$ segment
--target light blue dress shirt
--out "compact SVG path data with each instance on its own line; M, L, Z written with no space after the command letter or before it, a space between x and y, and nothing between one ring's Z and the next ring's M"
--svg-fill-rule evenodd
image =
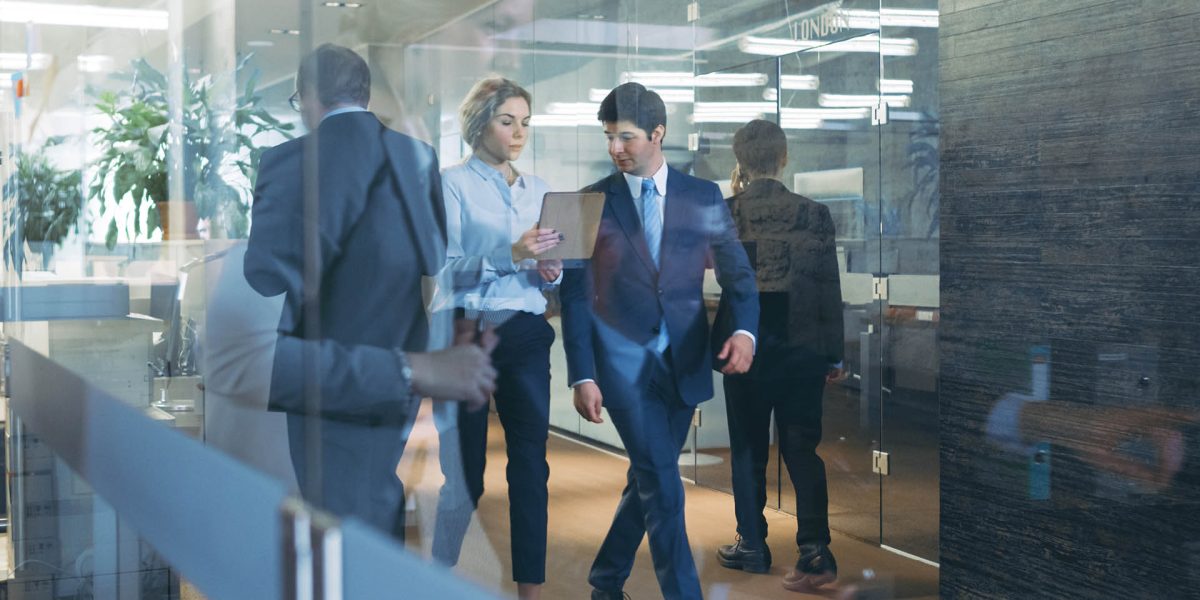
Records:
M667 192L668 167L665 160L658 170L651 176L660 199L658 206L660 214L660 220L665 230L665 205L668 200ZM625 172L623 175L628 186L639 216L643 214L642 191L642 182L645 178ZM664 319L658 337L649 344L654 350L661 353L669 344L668 330ZM734 334L744 335L750 339L755 351L757 342L755 335L745 330L735 330ZM595 382L591 379L582 379L569 385L573 388L585 382Z
M668 167L665 160L658 170L651 176L660 199L659 205L660 221L665 228L665 205L668 200L667 192ZM629 173L623 173L639 215L643 213L641 194L641 187L643 178ZM736 330L733 334L741 334L750 338L756 350L756 336L745 330ZM659 337L665 337L667 327L663 327ZM658 343L660 348L666 348L661 339Z
M545 285L533 258L514 263L510 247L539 220L544 195L551 190L544 180L529 174L519 174L514 184L510 186L498 170L473 156L464 163L445 169L442 173L443 192L446 209L448 247L446 268L439 280L439 290L435 297L434 310L442 310L455 307L483 311L501 311L514 310L540 314L545 312L546 300L541 291Z

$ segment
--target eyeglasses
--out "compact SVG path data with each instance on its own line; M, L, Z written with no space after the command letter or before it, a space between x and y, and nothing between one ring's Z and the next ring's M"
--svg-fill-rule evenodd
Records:
M300 112L301 109L299 92L297 89L288 99L288 102L291 108L296 112Z

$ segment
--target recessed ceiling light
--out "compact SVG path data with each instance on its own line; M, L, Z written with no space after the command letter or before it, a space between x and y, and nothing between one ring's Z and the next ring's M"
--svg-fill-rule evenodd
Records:
M352 2L323 2L323 6L327 7L336 8L360 8L364 6L362 3Z
M267 40L250 40L245 43L249 47L270 47L274 46L274 42Z
M301 32L297 29L272 28L269 32L273 34L299 36Z

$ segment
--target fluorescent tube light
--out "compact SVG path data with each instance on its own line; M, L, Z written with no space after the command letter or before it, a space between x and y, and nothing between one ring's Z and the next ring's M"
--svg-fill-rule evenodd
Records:
M600 102L552 102L546 105L546 112L555 115L590 115L595 116L600 110Z
M79 71L86 73L103 73L113 70L114 60L112 56L104 55L77 55L77 63Z
M870 116L870 109L866 108L783 108L781 116L785 119L790 118L797 119L805 118L810 119L833 120L852 120L865 119Z
M877 87L882 94L912 94L914 89L914 84L913 80L881 79Z
M865 10L854 10L844 9L837 12L841 20L849 29L866 29L877 30L881 27L906 27L937 28L939 25L938 10L902 9L886 8L879 11Z
M878 105L881 101L892 107L909 107L910 97L906 95L878 95L868 94L864 95L830 94L821 93L818 97L818 104L823 107L835 108L858 107L873 107Z
M11 71L32 71L43 70L49 67L52 61L52 55L44 53L34 53L30 55L23 53L0 53L0 69Z
M894 8L882 8L880 12L880 24L883 26L935 28L939 27L939 15L938 10L904 9Z
M530 120L531 126L538 127L574 127L592 125L599 126L599 122L594 113L590 115L566 114L559 115L547 114L543 114L533 115Z
M697 76L687 72L626 72L621 75L621 83L633 81L651 88L660 87L751 87L765 85L768 81L768 75L761 73L713 73Z
M874 34L871 34L832 43L814 40L795 40L783 38L770 38L754 36L745 36L739 40L738 46L741 51L749 54L779 56L807 50L817 49L822 52L844 52L879 53L886 56L911 56L916 54L918 49L917 40L910 38L881 38Z
M819 86L819 77L814 75L782 75L780 88L787 90L816 90Z
M668 88L658 88L650 87L649 89L658 93L664 102L670 104L689 104L695 102L695 91L692 89ZM589 100L593 102L602 102L605 97L610 93L610 89L591 88L589 91Z
M149 30L166 30L168 26L168 12L163 10L128 9L76 4L49 4L38 2L1 1L0 6L0 21L20 24L29 23L44 25L52 25Z
M781 129L820 129L823 124L823 120L783 116L780 122Z

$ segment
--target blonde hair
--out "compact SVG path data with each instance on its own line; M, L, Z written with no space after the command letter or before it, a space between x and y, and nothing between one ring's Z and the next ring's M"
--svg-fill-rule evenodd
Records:
M530 93L514 81L498 76L492 76L478 81L467 94L459 109L460 122L464 141L474 149L481 143L484 131L500 106L509 99L517 97L522 98L532 107L532 101Z

